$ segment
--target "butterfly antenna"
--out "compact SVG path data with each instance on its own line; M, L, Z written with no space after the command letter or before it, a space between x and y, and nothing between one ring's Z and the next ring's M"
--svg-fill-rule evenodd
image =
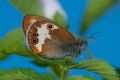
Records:
M95 35L101 33L99 32L95 32L91 34L89 35L91 36L86 37L85 40L92 39L93 39L93 38Z

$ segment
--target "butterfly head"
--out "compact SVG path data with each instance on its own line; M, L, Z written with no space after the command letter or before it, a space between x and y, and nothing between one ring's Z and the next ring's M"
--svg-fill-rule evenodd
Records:
M79 40L79 47L81 51L85 50L87 47L87 40Z

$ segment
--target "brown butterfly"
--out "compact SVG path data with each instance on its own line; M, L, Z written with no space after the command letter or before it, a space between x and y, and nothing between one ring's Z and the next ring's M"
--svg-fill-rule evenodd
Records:
M84 40L79 40L75 38L72 34L65 29L61 27L54 22L46 18L35 15L27 15L24 17L23 24L23 30L25 34L27 41L28 45L30 48L34 53L43 57L52 58L63 58L68 56L72 57L76 57L76 56L81 53L79 52L82 50L86 47L86 44Z

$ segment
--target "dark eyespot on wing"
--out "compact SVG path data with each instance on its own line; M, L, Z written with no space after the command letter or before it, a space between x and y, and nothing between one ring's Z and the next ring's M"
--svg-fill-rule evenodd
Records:
M34 37L38 37L40 35L37 33L32 33L33 38Z
M46 20L47 21L52 21L47 18L41 16L29 14L30 15L25 15L24 19L23 20L23 30L25 34L32 23L33 25L32 20L38 21L42 21Z
M54 26L52 24L48 24L47 26L48 28L52 28Z
M31 41L32 44L35 45L39 42L39 39L35 38L34 37Z

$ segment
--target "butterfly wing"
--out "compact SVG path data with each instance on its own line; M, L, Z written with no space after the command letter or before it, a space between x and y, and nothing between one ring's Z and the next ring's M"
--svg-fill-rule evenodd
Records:
M23 30L26 35L27 30L32 26L32 24L38 21L48 20L50 19L42 17L35 15L26 15L23 20Z
M78 53L76 42L78 41L76 39L71 33L64 29L60 27L52 21L46 18L36 16L32 16L28 15L30 16L25 16L23 28L24 28L24 32L28 34L27 36L27 40L30 48L31 48L33 52L39 55L51 58L57 58L66 57L69 53L71 56L71 54L73 55L76 51L76 49ZM49 24L52 24L54 28L52 29L48 29L47 25ZM35 22L32 21L35 20ZM26 24L28 25L25 25Z

